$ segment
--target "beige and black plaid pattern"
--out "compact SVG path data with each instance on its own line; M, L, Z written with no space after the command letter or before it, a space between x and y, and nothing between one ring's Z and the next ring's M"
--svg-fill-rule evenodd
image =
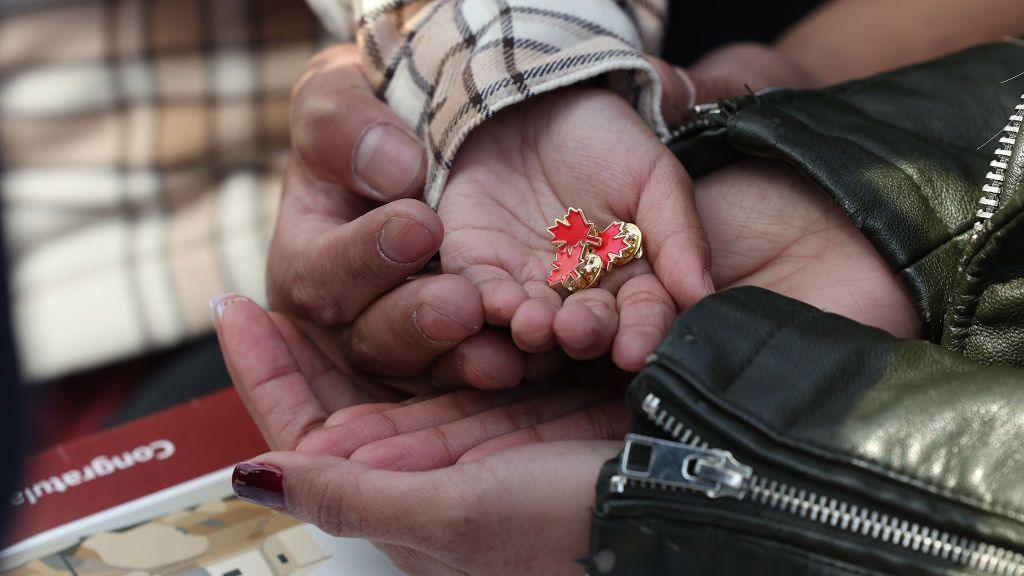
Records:
M273 0L0 0L0 189L11 272L16 334L26 375L37 381L168 346L211 329L205 302L211 295L232 290L262 299L266 252L279 194L280 178L287 149L288 91L309 56L325 39L302 3ZM329 31L343 38L357 25L369 75L380 93L431 147L431 167L427 198L436 205L457 148L472 128L504 107L545 91L602 75L632 100L655 129L664 132L658 108L658 87L642 52L656 47L667 0L309 0Z
M211 295L231 290L259 297L263 294L266 251L276 211L283 161L288 149L287 124L289 88L325 35L304 3L273 0L0 0L0 186L8 245L17 340L26 374L36 381L173 344L211 329L206 302Z
M457 149L473 128L503 108L537 94L600 76L630 99L656 132L663 136L667 133L660 112L660 88L657 77L642 54L657 51L668 0L418 0L359 0L355 4L357 35L364 57L364 69L379 93L429 146L430 168L424 197L436 207ZM314 5L322 6L329 0L313 0Z

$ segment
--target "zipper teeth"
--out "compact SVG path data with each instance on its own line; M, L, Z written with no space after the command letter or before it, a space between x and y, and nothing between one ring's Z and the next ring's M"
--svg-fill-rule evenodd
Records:
M751 500L772 509L801 517L807 520L857 534L999 576L1024 576L1024 555L993 545L962 537L867 508L854 505L752 473L747 488ZM661 406L661 399L651 392L644 400L643 409L648 419L680 443L701 448L709 448L709 444ZM625 479L627 485L673 491L685 490L652 480Z
M1016 105L1006 125L1003 129L999 139L999 145L994 154L994 158L989 165L990 169L986 176L986 182L982 187L982 195L979 201L979 209L976 214L977 218L974 227L974 237L981 231L986 221L992 218L1003 202L1004 182L1005 173L1008 166L1008 161L1012 154L1012 150L1017 141L1024 117L1024 103ZM1024 94L1020 97L1024 101Z
M715 127L715 122L713 118L704 116L693 119L675 128L670 131L666 142L670 143L675 141L692 132L699 131Z

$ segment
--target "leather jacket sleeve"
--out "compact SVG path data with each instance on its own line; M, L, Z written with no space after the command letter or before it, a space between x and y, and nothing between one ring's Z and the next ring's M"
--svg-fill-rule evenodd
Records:
M684 313L645 369L632 383L626 400L636 415L624 456L607 464L600 478L592 534L591 574L1012 574L1024 568L1024 460L1016 456L1024 436L1024 368L982 365L928 341L898 339L884 332L758 288L746 287L717 293ZM680 452L683 468L646 463L633 447L663 442L662 450ZM667 455L655 453L647 457L652 463ZM974 551L951 554L957 545ZM960 561L979 570L958 570Z

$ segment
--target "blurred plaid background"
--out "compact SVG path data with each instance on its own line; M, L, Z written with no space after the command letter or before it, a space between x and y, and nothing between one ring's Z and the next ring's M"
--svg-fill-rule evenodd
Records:
M261 299L266 248L272 229L287 141L288 96L291 86L311 54L328 39L302 1L194 0L6 0L0 3L0 180L7 237L15 331L26 378L38 381L173 344L211 330L206 301L211 295L234 290Z

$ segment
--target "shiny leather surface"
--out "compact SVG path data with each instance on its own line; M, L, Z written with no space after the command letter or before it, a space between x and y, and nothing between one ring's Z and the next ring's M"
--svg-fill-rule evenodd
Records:
M953 295L954 278L963 259L994 145L976 149L1003 126L1020 90L999 82L1021 72L1024 50L1018 45L1003 43L975 48L940 60L821 90L774 92L709 121L713 128L691 132L671 145L691 173L700 174L744 154L779 159L797 167L832 195L908 286L921 313L926 337L939 342ZM1024 301L1024 286L1002 281L991 306L977 312L976 320L985 324L968 344L961 340L961 351L982 361L1024 364L1024 337L1017 330L995 325L986 315L990 312L1003 318L1007 301ZM1024 255L1015 258L1018 268Z
M1024 365L1024 199L1018 179L1008 177L1004 189L1005 204L994 216L980 233L969 242L955 284L953 299L948 311L944 328L943 344L951 349L983 362ZM1024 175L1024 138L1020 138L1014 156L1017 172Z
M1018 454L1024 443L1024 370L1007 366L984 366L931 342L900 340L885 333L756 287L728 290L704 300L682 316L658 351L657 365L672 366L672 385L696 392L701 402L704 425L740 457L783 469L812 486L865 499L872 506L949 532L962 533L1020 551L1024 548L1024 459ZM712 574L679 566L712 567L715 558L705 555L723 552L722 531L738 533L729 566L749 567L717 572L724 574L752 574L792 542L774 542L771 534L758 536L753 529L724 526L712 530L695 520L668 522L644 514L630 519L601 512L601 497L594 525L592 551L612 549L624 567L634 562L632 550L657 549L656 559L674 547L686 549L691 557L687 562L635 564L651 571L609 572L616 574ZM831 563L821 561L818 547L791 552L781 573L808 574L846 574L865 551ZM640 387L648 378L667 378L652 365L633 384ZM945 573L921 566L919 574ZM708 499L704 505L711 510L722 504ZM919 573L889 568L884 573ZM879 566L867 564L861 568L876 570Z

